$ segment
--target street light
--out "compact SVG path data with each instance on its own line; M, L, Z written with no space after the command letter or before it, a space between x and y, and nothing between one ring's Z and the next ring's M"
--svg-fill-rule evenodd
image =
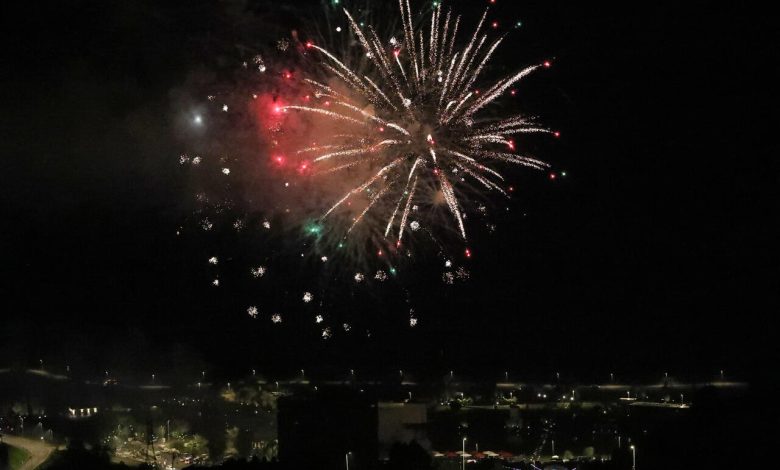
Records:
M635 450L636 450L634 445L631 445L630 448L632 452L632 470L636 470L636 454Z
M462 470L465 470L465 444L467 440L467 439L465 436L462 441Z
M349 470L349 456L353 453L351 452L347 452L345 455L346 470Z

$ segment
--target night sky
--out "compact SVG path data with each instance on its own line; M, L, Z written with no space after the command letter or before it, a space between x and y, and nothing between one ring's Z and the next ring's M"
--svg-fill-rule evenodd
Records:
M180 129L186 98L205 95L204 84L218 83L245 58L244 45L266 46L303 24L302 11L316 19L317 2L246 1L120 2L87 1L4 4L1 127L2 292L0 326L0 368L9 363L79 363L92 372L116 366L143 371L168 367L179 357L193 357L228 375L255 367L282 372L305 367L326 369L419 367L424 370L511 371L544 378L558 371L585 379L604 377L612 370L639 377L658 377L662 371L706 377L722 369L750 378L762 356L776 351L769 326L777 310L776 165L768 162L773 111L765 85L777 72L776 37L769 33L770 16L704 1L685 7L627 3L619 7L499 0L494 8L501 25L523 21L503 45L502 63L512 68L554 56L555 66L529 86L539 93L524 99L564 135L538 147L537 154L568 175L553 182L542 177L519 176L524 183L492 238L474 241L471 282L457 289L446 289L435 276L421 285L432 294L413 301L422 321L417 330L378 326L371 339L337 338L326 344L311 334L251 323L232 290L208 290L202 242L177 239L174 231L190 217L192 196L188 177L178 165L178 154L188 151L187 134ZM396 305L377 296L357 300L353 308L369 310L385 304L388 316ZM453 2L460 11L477 14L486 2Z

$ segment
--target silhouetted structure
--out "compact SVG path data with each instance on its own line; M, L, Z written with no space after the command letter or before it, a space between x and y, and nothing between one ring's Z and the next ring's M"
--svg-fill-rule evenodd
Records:
M363 392L339 390L341 391L322 391L310 396L300 397L285 397L279 400L278 427L280 463L286 468L344 469L349 459L349 470L362 470L376 468L378 459L377 420L377 401Z

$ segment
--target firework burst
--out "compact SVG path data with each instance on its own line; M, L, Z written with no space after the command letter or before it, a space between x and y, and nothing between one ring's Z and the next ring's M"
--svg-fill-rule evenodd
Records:
M370 223L374 231L399 246L407 230L416 231L440 205L449 213L451 224L462 239L466 240L467 195L495 192L508 196L503 177L492 165L498 162L515 164L541 170L549 166L543 161L517 152L512 136L528 133L554 133L521 114L498 117L484 110L520 80L539 68L549 66L549 62L529 66L482 89L474 87L504 37L490 41L484 32L487 10L464 46L457 45L461 17L443 12L440 2L419 29L415 27L408 0L399 0L403 36L382 43L372 26L362 28L345 9L344 13L357 41L362 47L367 67L350 68L348 58L342 59L311 41L304 47L321 58L321 78L306 78L305 82L312 87L314 100L283 106L284 111L309 114L314 122L340 130L329 134L328 140L297 149L305 168L316 174L338 173L350 188L323 213L322 220L346 214L345 236L362 223Z

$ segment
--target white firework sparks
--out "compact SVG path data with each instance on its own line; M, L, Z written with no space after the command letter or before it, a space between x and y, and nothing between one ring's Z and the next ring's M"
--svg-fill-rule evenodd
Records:
M454 17L437 3L429 19L417 30L408 0L399 0L403 38L392 37L384 46L371 26L365 29L354 20L348 11L344 12L354 35L370 62L370 70L356 70L325 49L308 41L306 47L320 54L323 60L322 66L338 85L307 79L322 104L290 105L283 109L309 114L347 129L344 134L303 150L312 154L312 164L319 172L328 173L362 165L380 169L367 179L362 179L324 214L325 218L360 194L371 194L365 209L353 218L348 232L364 219L369 210L386 211L387 216L382 225L385 237L394 232L399 243L406 229L410 208L416 211L420 203L445 205L462 239L466 239L464 196L475 188L507 195L501 174L487 165L494 162L506 162L537 169L548 168L547 163L515 152L514 135L530 133L553 133L522 114L499 118L484 115L485 108L502 96L517 82L539 68L549 66L549 62L528 66L479 90L475 85L504 37L489 41L485 29L486 10L465 46L456 45L460 16ZM415 220L409 226L413 232L420 228L420 222ZM447 175L458 174L451 180Z
M247 309L247 313L250 317L255 318L258 316L258 308L255 306L251 306Z
M265 275L265 274L267 270L265 266L259 266L255 268L251 268L250 272L253 277L255 278L259 278Z
M282 321L282 317L280 314L276 313L271 316L271 321L276 324L281 323Z
M317 323L318 324L323 322L324 320L323 316L321 315L317 315L315 318L315 323Z
M308 303L312 301L313 300L313 296L311 292L305 292L303 295L303 301L306 303Z
M360 283L365 279L365 278L364 274L360 273L356 273L354 277L355 282Z
M208 263L213 265L217 265L218 263L218 259L216 256L212 256L214 257L209 258Z

